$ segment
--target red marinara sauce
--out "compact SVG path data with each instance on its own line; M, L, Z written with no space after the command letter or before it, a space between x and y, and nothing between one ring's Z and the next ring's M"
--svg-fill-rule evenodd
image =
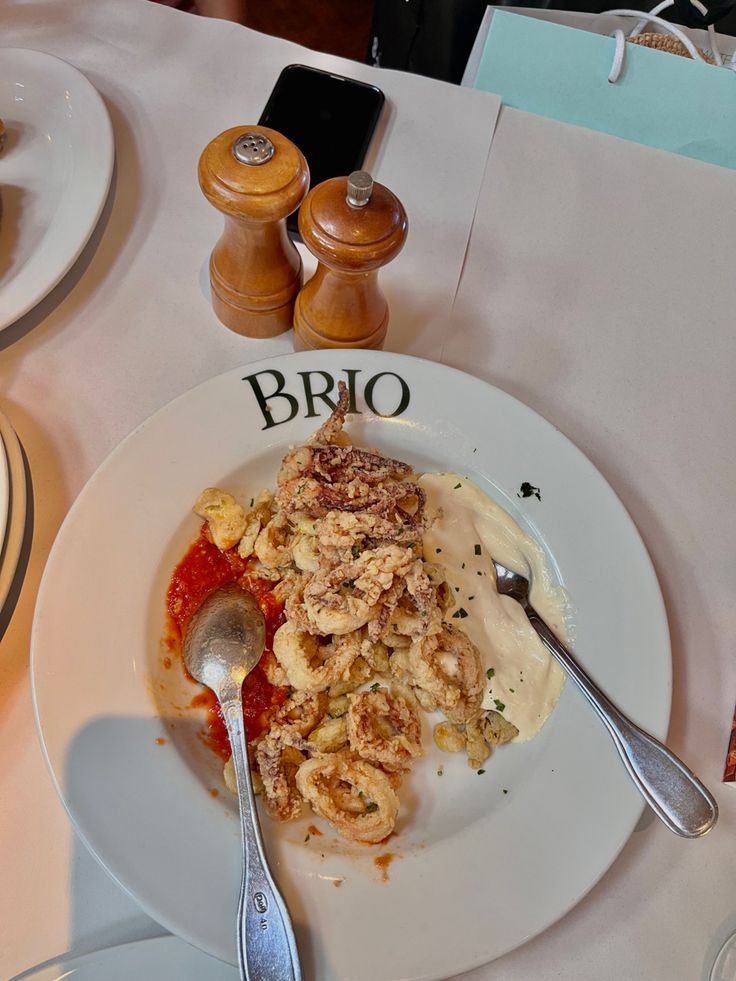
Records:
M190 547L173 572L167 592L167 609L180 653L180 643L190 619L211 592L228 582L236 582L255 596L264 615L266 630L266 647L259 663L246 679L243 686L243 703L246 731L249 739L256 737L266 728L273 710L285 701L289 688L271 686L263 669L264 659L273 658L272 645L274 633L285 620L282 603L272 595L273 584L250 575L251 562L240 557L235 550L221 552L208 537L204 523L197 539ZM194 697L193 704L207 707L207 722L205 738L208 745L225 760L230 756L230 744L216 698L212 692L206 690Z

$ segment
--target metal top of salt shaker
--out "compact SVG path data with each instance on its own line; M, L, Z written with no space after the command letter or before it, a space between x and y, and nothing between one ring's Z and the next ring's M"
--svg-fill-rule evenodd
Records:
M347 185L347 193L346 200L349 205L356 208L362 208L367 204L371 197L373 186L373 180L370 174L365 171L356 171L349 174Z
M261 165L271 159L275 152L273 143L268 138L257 132L250 131L242 134L234 141L232 149L235 157L239 162L251 166Z

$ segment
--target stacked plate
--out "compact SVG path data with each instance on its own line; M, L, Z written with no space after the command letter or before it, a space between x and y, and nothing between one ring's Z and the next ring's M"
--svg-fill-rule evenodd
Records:
M0 190L2 194L3 241L0 247L0 289L3 299L0 315L0 330L17 320L44 298L72 267L95 228L107 198L114 162L114 143L111 122L102 98L81 72L53 56L34 50L2 48L0 63L0 114L8 133L0 164Z
M19 442L14 430L8 419L0 411L0 613L4 605L14 578L24 538L26 510L26 482L23 458Z

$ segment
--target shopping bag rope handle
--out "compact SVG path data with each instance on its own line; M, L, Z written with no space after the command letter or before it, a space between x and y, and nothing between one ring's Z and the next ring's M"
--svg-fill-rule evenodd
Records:
M664 31L676 37L684 46L693 59L704 63L704 60L690 38L679 28L659 16L659 12L672 4L674 0L663 0L650 12L640 11L626 8L604 11L608 15L638 17L638 22L631 34L632 37L637 36L646 24L654 23L662 27ZM611 33L616 42L613 62L608 78L608 82L615 83L620 76L624 63L626 35L622 29L616 29ZM715 61L718 66L723 66L723 60L715 42L715 34L712 25L708 25L708 31ZM736 72L736 50L726 66ZM707 8L698 0L690 0L695 6L707 15Z
M723 66L723 60L716 43L715 30L711 22L707 27L711 48L715 62L719 66ZM677 7L675 0L662 0L649 12L653 15L658 15L664 10L670 7ZM699 0L689 0L689 3L705 17L708 17L708 8ZM641 18L628 37L635 37L639 35L647 23L646 18Z

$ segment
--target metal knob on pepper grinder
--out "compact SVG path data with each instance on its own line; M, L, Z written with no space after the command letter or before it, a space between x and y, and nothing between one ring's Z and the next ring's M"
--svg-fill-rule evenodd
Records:
M389 189L374 181L366 171L356 171L348 177L333 178L317 186L307 196L299 212L299 230L305 245L318 260L317 271L298 294L294 314L294 344L297 349L349 347L356 348L382 348L389 320L388 303L378 284L378 270L392 260L403 247L407 233L407 217L401 202Z
M309 187L309 170L305 158L296 146L276 131L259 125L228 129L210 142L201 155L199 163L199 182L204 195L225 217L225 228L210 257L210 277L213 309L221 322L234 331L250 337L272 337L292 327L294 303L302 281L302 260L287 234L286 219L302 202Z

